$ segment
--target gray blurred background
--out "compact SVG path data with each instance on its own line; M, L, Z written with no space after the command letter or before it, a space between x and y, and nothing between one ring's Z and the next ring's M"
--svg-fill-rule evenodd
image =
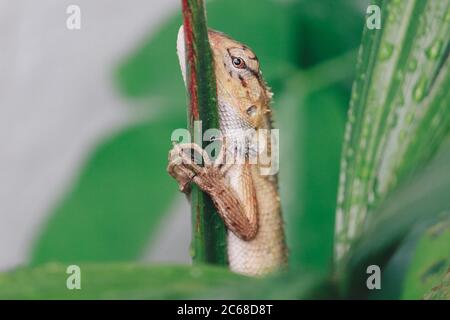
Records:
M179 0L150 0L120 0L79 0L75 1L55 0L0 0L0 181L0 271L28 262L32 242L39 228L48 217L52 208L69 187L73 177L97 143L111 133L142 117L142 108L130 108L130 102L122 99L112 86L111 68L151 30L155 30L159 24L178 8ZM190 236L187 228L183 227L190 222L186 202L180 194L172 209L173 213L163 221L163 228L159 229L155 243L141 259L157 261L189 261L186 247L175 244L181 242L187 244ZM81 30L67 30L66 25L66 9L71 3L81 7Z

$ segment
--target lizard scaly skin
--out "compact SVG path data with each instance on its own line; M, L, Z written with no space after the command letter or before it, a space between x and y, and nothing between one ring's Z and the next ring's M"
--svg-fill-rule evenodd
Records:
M222 167L207 165L203 167L190 164L186 161L179 161L182 150L176 145L169 155L168 171L179 183L182 191L188 191L188 182L193 182L210 195L228 230L228 242L227 246L230 269L235 272L255 276L267 274L287 264L287 252L276 175L261 175L261 164L247 161ZM235 141L234 133L249 129L271 129L271 114L270 103L272 95L262 78L257 57L249 48L221 33L209 30L209 39L213 53L217 87L220 129L226 140ZM181 26L177 44L182 72L185 78L184 45L183 29ZM271 151L271 146L268 142L267 148Z

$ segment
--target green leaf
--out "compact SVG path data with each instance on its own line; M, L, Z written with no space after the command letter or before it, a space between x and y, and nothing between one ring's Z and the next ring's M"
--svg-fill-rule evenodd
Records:
M167 160L167 151L170 147L170 135L172 130L182 126L183 119L171 116L158 118L158 122L142 123L115 135L103 143L87 161L85 168L75 182L73 188L57 207L43 227L33 250L32 257L33 264L51 261L107 261L136 259L147 245L162 215L167 209L177 190L176 185L166 172Z
M336 261L339 269L346 253L351 248L353 240L363 233L370 217L376 213L376 209L398 184L423 167L441 144L450 127L450 109L448 108L450 79L448 49L450 34L449 14L450 1L410 1L378 1L374 3L381 6L382 28L371 30L365 27L357 65L358 70L352 94L341 163L341 180L339 189L335 245Z
M223 268L204 266L193 267L164 265L158 266L150 266L124 263L120 264L80 264L81 274L81 290L69 290L66 286L67 278L71 275L66 273L67 265L57 264L48 264L34 268L24 268L8 273L0 274L0 299L186 299L207 292L215 287L238 284L247 279Z
M450 218L439 222L428 229L420 240L415 250L415 253L409 267L404 284L403 299L420 299L434 287L440 283L446 270L450 267Z
M345 265L338 275L342 281L344 295L351 297L365 298L369 292L366 286L366 268L370 265L378 265L383 270L385 264L390 258L406 235L417 225L427 221L433 221L447 219L450 215L450 200L447 193L450 188L450 144L445 143L439 153L426 169L401 184L374 213L363 234L355 243L353 248L345 261ZM448 241L443 247L437 248L438 252L449 253Z
M288 273L275 274L265 278L248 280L248 278L235 285L227 285L219 288L215 288L202 295L196 297L212 299L249 299L253 300L276 299L336 299L338 296L337 286L330 278L328 274L317 271L300 271L296 270Z
M194 299L297 299L330 298L336 297L335 285L323 275L300 273L279 274L265 279L260 279L247 277L233 273L223 267L197 265L193 267L178 265L147 266L139 264L120 263L108 264L79 264L81 290L68 290L66 283L69 276L66 272L67 265L53 263L33 268L23 268L10 272L0 274L0 299Z

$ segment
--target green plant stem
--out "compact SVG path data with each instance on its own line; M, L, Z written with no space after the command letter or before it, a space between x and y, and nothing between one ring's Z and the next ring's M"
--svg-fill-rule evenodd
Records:
M199 0L182 0L182 6L184 25L186 60L186 77L189 101L188 114L188 121L193 141L203 147L202 134L208 129L219 129L217 102L217 93L212 54L208 39L208 32L206 22L204 2ZM196 186L192 184L191 199L192 224L193 230L192 235L191 253L194 263L206 263L223 265L227 263L226 252L226 233L224 225L217 213L210 197ZM201 126L195 125L196 121L201 121Z

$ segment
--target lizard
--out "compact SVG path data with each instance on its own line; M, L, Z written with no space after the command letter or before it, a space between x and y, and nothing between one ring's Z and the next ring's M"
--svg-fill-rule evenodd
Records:
M227 252L230 271L250 276L262 276L285 267L288 259L280 201L277 175L261 175L261 164L250 163L247 158L242 163L218 164L212 163L197 144L175 144L169 155L168 173L176 179L182 192L189 194L189 184L194 183L211 197L215 206L227 229ZM216 78L217 96L220 129L225 139L232 136L236 130L259 129L272 129L271 110L270 104L273 94L262 77L257 57L249 47L220 32L208 29L208 38L212 51ZM186 85L186 67L184 57L184 37L183 26L181 26L177 41L177 49L182 73ZM193 163L183 150L192 149L203 155L204 166ZM266 148L271 150L270 142ZM227 148L226 142L222 148Z

